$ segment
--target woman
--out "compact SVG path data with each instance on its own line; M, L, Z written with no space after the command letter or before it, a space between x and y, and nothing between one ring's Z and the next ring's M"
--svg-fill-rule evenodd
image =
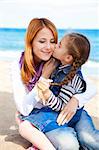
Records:
M27 30L25 51L22 55L20 63L20 68L18 64L13 65L13 80L14 94L16 105L18 110L22 115L27 116L30 114L34 107L36 108L40 108L42 107L42 103L38 98L38 101L36 101L38 95L37 92L37 88L36 83L40 77L42 68L45 61L49 60L53 52L55 45L56 42L57 44L57 34L56 29L52 22L51 22L47 19L42 18L40 19L36 18L32 20L31 21ZM37 130L32 130L34 129L32 125L27 121L23 121L19 126L19 130L21 135L28 140L33 144L40 149L53 149L57 148L62 150L63 149L78 149L79 145L77 140L75 131L71 128L65 128L63 131L61 128L53 130L44 134L43 134ZM39 145L37 144L38 138L32 139L35 136L30 137L29 131L30 132L34 133L31 135L35 135L39 133L40 133L40 141ZM47 144L41 142L45 139L47 143ZM69 144L66 144L65 140L67 139ZM51 67L52 72L54 68ZM78 100L75 102L78 103ZM53 137L53 133L54 135L54 140ZM49 142L48 138L49 139L51 140ZM46 137L47 135L48 139Z

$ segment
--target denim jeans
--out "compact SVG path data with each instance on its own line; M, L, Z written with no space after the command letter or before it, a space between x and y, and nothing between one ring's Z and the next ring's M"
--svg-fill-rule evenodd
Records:
M49 131L54 130L58 128L63 128L64 131L64 128L70 126L68 127L73 127L78 121L80 118L83 108L77 110L76 114L73 117L68 123L62 126L59 126L56 121L58 116L60 112L53 111L51 108L47 107L42 107L44 108L38 109L37 108L33 109L33 111L27 116L19 115L19 118L22 120L27 120L41 131L44 133Z
M48 138L52 143L56 149L57 150L79 150L79 144L77 138L76 133L73 128L69 127L66 127L62 128L58 128L51 131L45 133Z
M78 121L75 127L75 130L77 134L78 138L79 141L81 146L85 149L92 150L99 150L99 130L96 129L93 123L91 118L85 110L83 110L82 113L80 120Z
M95 129L94 125L91 118L85 110L83 110L82 113L80 120L77 122L74 128L74 129L70 127L59 128L45 133L46 135L50 140L56 148L58 150L77 150L81 149L86 150L99 150L99 130ZM83 148L79 148L81 146ZM80 146L78 145L80 144Z

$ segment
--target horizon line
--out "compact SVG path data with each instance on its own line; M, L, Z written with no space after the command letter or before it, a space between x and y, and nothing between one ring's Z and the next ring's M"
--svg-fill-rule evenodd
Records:
M80 30L78 29L85 30L99 30L99 28L73 28L69 27L67 28L56 28L59 30L70 30L77 29ZM26 30L28 28L22 27L24 28L20 27L0 27L0 29L9 29L16 30L14 29L19 30Z

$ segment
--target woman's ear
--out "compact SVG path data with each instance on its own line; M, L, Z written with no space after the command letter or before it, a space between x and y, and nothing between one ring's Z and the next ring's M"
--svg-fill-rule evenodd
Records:
M68 63L72 63L73 59L72 55L69 55L69 54L65 57L65 61Z

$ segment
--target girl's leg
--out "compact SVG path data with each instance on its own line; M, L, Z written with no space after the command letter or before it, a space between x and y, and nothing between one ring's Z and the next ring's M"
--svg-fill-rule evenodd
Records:
M15 120L18 126L19 126L22 121L20 120L18 116L21 114L17 111L16 110L15 116Z
M20 123L19 127L19 131L20 135L26 139L39 149L42 150L55 150L54 146L52 144L46 136L46 135L41 132L36 128L31 125L29 121L26 120L24 121L21 123Z
M75 127L75 129L77 133L78 139L82 147L85 147L89 149L87 150L99 150L99 130L95 129L95 127L93 123L91 118L85 110L83 110L80 120L78 121Z
M65 128L61 128L55 129L51 131L45 133L46 135L53 144L57 150L79 150L79 144L77 139L76 134L73 128L67 127L63 127Z

